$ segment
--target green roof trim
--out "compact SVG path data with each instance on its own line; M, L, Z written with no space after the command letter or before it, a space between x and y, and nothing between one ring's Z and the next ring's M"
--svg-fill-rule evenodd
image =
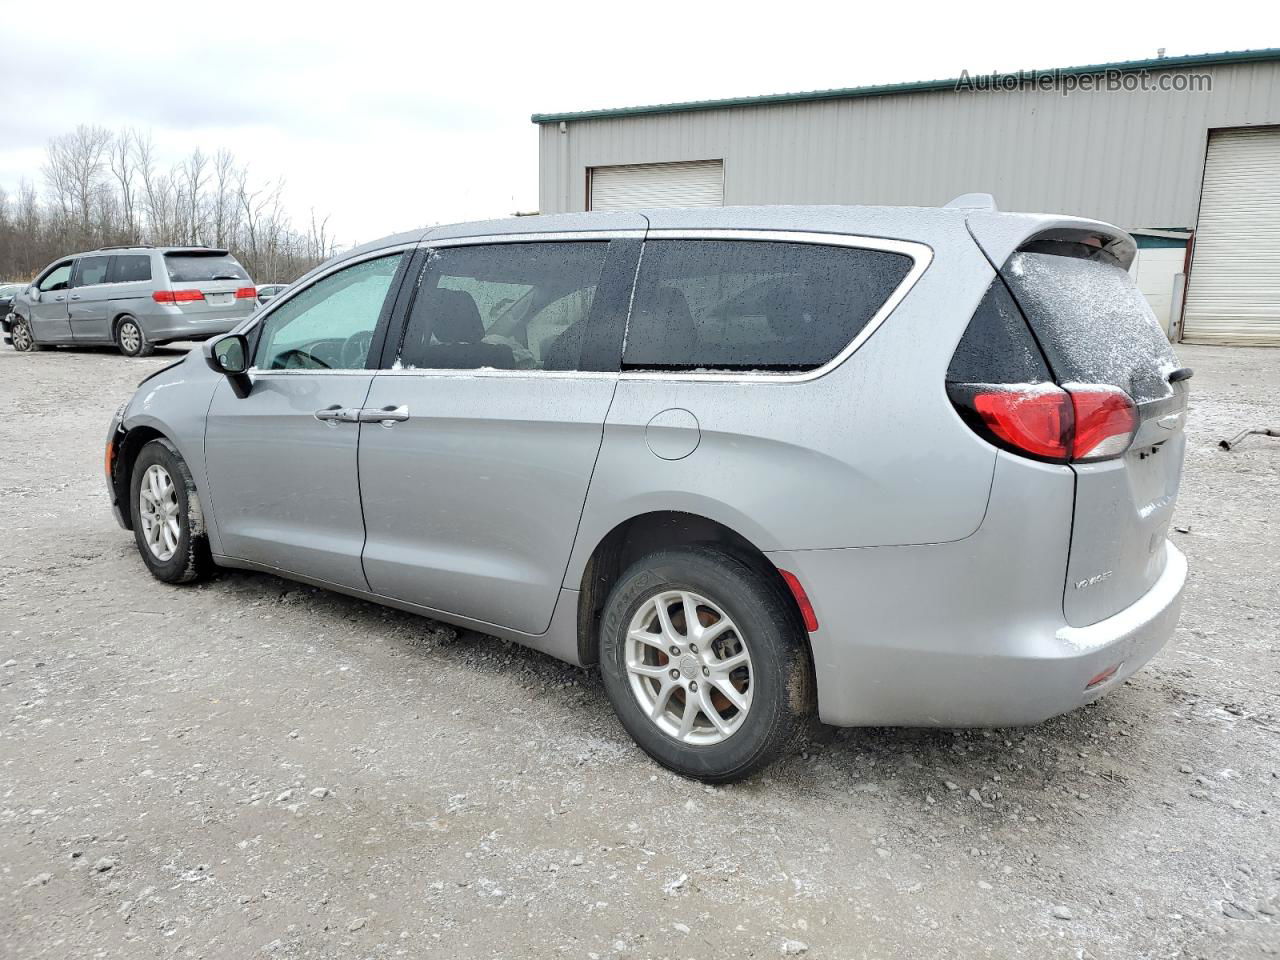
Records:
M814 91L788 93L560 113L536 113L531 116L532 123L543 124L581 120L604 119L771 105L916 93L955 90L962 78L952 78ZM1001 74L1001 78L1033 78L1053 74L1074 76L1105 73L1112 70L1127 73L1146 70L1275 61L1280 61L1280 48L1258 49L1166 57ZM974 74L973 79L988 76Z

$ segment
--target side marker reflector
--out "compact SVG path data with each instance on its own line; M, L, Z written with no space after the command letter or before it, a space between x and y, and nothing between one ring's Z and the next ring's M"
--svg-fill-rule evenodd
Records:
M798 605L806 631L812 634L820 628L812 604L797 577L791 572L779 569L780 573L786 583Z
M1093 677L1086 685L1086 690L1099 686L1109 680L1116 675L1123 663L1122 662L1114 665L1104 670Z

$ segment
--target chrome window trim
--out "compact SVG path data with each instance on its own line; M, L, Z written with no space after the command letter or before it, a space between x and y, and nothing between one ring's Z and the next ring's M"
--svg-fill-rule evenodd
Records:
M926 243L857 235L807 231L718 228L666 228L646 230L568 231L521 234L496 234L422 240L392 246L344 260L316 276L306 286L271 300L244 332L248 332L265 320L279 306L338 269L383 256L411 250L527 242L580 241L623 239L696 239L764 241L802 243L886 251L906 255L913 260L908 273L860 332L832 359L811 371L751 373L730 370L693 373L669 371L551 371L535 369L388 368L352 370L260 370L255 367L248 371L252 376L341 375L414 376L484 378L616 379L691 382L801 383L820 378L840 366L872 336L910 291L932 262L934 252Z
M309 282L287 294L279 294L259 311L251 315L250 322L241 330L232 331L245 336L267 321L274 311L317 283L342 269L375 259L396 254L411 253L420 245L415 241L390 246L347 258L334 263L327 269L311 278ZM377 369L362 368L358 370L264 370L252 365L246 372L252 376L311 375L376 374L384 371Z
M619 239L645 239L646 231L642 229L616 229L614 230L598 230L566 231L520 234L522 233L471 236L433 239L429 237L420 242L420 246L426 249L471 245L485 245L526 242L587 241L597 240L604 241Z
M791 373L781 372L751 373L731 370L696 372L623 370L619 377L624 380L644 380L694 382L798 383L818 379L839 367L869 339L908 294L932 262L934 250L925 243L857 235L803 231L719 228L709 229L666 228L649 230L645 240L675 239L739 240L799 243L884 251L906 255L912 259L912 268L868 322L848 344L830 360L815 369Z

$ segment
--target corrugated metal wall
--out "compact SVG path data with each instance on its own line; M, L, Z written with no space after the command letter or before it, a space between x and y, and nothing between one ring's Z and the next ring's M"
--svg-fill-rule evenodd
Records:
M1205 72L1213 78L1211 93L1077 92L1065 97L1053 91L965 92L944 91L569 122L563 135L555 122L540 129L540 209L546 213L585 210L588 167L687 160L724 159L725 204L844 203L939 205L965 192L992 192L1002 209L1067 213L1098 218L1125 227L1191 227L1195 225L1208 129L1280 122L1280 62L1191 67L1169 72Z

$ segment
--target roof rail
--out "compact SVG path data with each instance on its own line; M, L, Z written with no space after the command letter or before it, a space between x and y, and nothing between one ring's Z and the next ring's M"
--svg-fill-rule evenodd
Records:
M996 204L992 195L987 193L968 193L955 198L946 204L944 208L955 209L964 209L979 210L993 213L998 212Z
M103 251L107 250L130 249L135 249L154 248L154 244L142 243L134 243L130 244L123 244L107 245L101 246L97 249Z

